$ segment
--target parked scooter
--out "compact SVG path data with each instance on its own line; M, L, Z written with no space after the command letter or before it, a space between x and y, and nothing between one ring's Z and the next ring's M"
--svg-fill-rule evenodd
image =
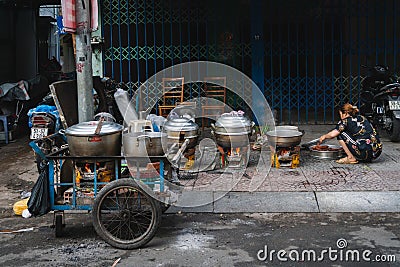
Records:
M36 140L38 146L45 155L57 151L61 146L65 142L56 142L57 140L53 138L46 138L56 133L60 130L60 119L58 111L55 106L45 105L42 104L28 111L28 123L31 130L30 137L31 140ZM40 166L42 161L42 157L35 153L35 158L37 165L38 172L40 170Z
M363 67L368 68L368 75L363 82L360 97L362 104L360 108L361 113L367 117L375 126L385 130L388 134L390 140L394 142L400 142L400 88L399 77L395 74L390 72L388 66L377 65L373 67L363 66Z

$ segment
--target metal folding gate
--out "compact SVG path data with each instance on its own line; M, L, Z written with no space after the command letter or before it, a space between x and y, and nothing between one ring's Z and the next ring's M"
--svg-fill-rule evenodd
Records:
M398 66L400 49L398 37L400 33L397 16L400 4L395 0L357 0L307 1L285 0L280 1L242 0L197 1L181 0L101 0L102 31L105 41L103 65L104 74L129 83L133 90L155 73L167 67L184 62L202 60L214 61L227 64L240 70L254 80L263 81L259 85L271 107L277 111L278 121L288 123L328 123L336 121L336 108L347 101L358 105L361 82L367 72L360 65L386 64L394 71ZM229 94L227 103L236 109L246 109L245 103L234 94ZM198 84L186 85L186 98L197 97L202 93ZM237 80L237 87L248 91L251 98L251 87ZM157 90L153 87L147 90Z

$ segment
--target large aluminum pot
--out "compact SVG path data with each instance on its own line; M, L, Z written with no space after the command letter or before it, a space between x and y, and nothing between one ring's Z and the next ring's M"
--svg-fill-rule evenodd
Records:
M215 125L211 124L216 141L218 145L225 148L236 147L241 147L249 145L249 137L253 134L253 130L254 122L251 122L247 117L238 115L232 115L223 115L218 118Z
M163 141L166 140L167 135L165 133L157 132L132 132L128 133L124 133L122 139L123 146L124 152L124 156L133 157L138 156L142 157L151 156L160 156L164 154L163 147Z
M170 118L163 126L163 132L166 133L169 145L176 143L182 144L186 139L190 139L189 143L187 144L187 148L194 148L197 144L198 138L198 134L199 126L192 121L186 118L181 117L179 118Z
M299 131L299 128L297 126L287 125L283 125L279 126L275 126L275 130L290 130Z
M123 126L113 122L101 121L89 121L77 124L70 127L65 130L65 134L67 139L70 153L73 156L121 156L121 137ZM99 130L98 134L95 134L96 130ZM100 122L102 128L98 127Z
M268 138L268 141L269 145L273 146L282 147L288 147L295 146L300 144L303 133L299 131L291 130L277 130L273 131L268 131L266 134Z

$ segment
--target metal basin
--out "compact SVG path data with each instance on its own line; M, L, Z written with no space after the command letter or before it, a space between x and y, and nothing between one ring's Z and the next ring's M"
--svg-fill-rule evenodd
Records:
M311 146L310 149L310 155L316 158L325 159L338 159L344 156L345 154L341 146L335 145L330 145L324 144L323 146L327 147L327 149L325 150L317 150L316 151L315 146Z

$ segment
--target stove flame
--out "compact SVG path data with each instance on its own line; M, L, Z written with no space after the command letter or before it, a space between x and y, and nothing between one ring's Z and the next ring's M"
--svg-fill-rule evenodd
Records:
M84 172L87 173L92 173L92 169L91 171L90 166L87 162L84 167Z
M235 148L232 148L227 151L227 155L230 156L240 156L241 148L239 147Z

